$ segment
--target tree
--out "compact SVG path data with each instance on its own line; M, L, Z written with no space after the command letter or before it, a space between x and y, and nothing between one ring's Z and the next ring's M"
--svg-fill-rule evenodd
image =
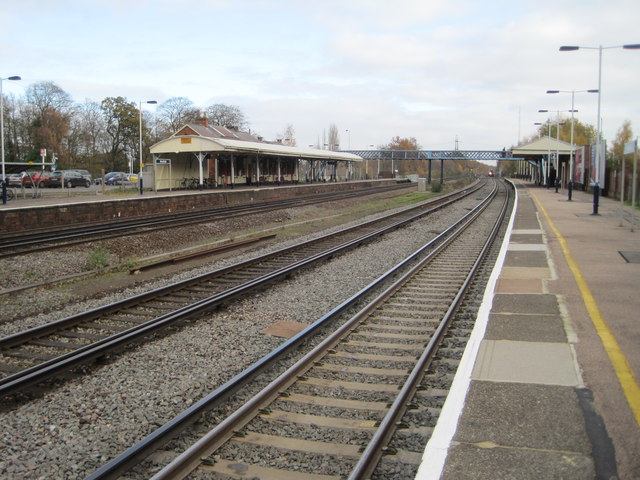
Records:
M327 142L328 142L328 149L333 151L340 148L340 139L338 127L334 124L331 124L329 127Z
M45 111L49 110L57 111L64 114L69 111L73 104L73 100L69 94L53 82L49 81L44 81L32 84L25 90L25 97L28 104L33 107L39 115L43 115Z
M238 106L227 105L223 104L215 104L206 108L206 113L208 118L211 123L240 131L248 129L248 123L244 115Z
M618 130L615 138L611 144L610 152L609 165L613 168L619 168L622 158L624 150L624 144L632 140L633 136L633 133L630 120L626 120Z
M69 131L69 114L73 104L71 96L52 81L35 83L28 86L25 92L27 108L23 111L30 126L29 136L31 149L27 152L27 160L38 160L40 148L46 148L48 152L55 153L59 159L64 162L69 160L68 151L64 144L65 139Z
M406 138L400 138L398 135L391 140L389 144L380 146L379 149L388 150L418 150L422 147L419 146L415 137Z
M122 97L107 97L101 102L101 106L104 116L106 131L109 141L106 162L106 167L111 170L125 170L129 162L132 162L136 156L138 140L138 131L139 113L135 104L128 102Z
M192 101L184 97L172 97L159 105L156 114L157 125L159 129L158 134L161 137L167 137L177 132L183 126L194 121L198 116L198 110L195 106Z
M577 119L574 118L574 136L573 134L574 145L580 146L585 145L590 145L596 142L597 132L595 127L591 125L582 123ZM531 141L535 140L544 136L550 136L554 138L557 136L556 125L557 119L549 119L548 123L545 123L539 126L538 133ZM571 118L559 118L560 124L559 139L570 144L571 138Z
M32 139L34 143L34 147L32 155L41 148L46 148L48 152L55 154L60 161L65 162L69 160L68 150L62 145L64 140L69 131L69 123L66 117L60 112L52 108L46 108L39 117L35 119L33 126Z
M106 133L106 126L102 109L100 104L87 99L84 104L80 104L76 105L71 116L70 131L67 139L70 158L70 166L81 166L93 170L95 174L99 168L103 167L104 153L108 147L108 139Z
M277 136L278 140L285 145L292 146L296 146L297 144L295 137L295 131L293 125L288 124L283 133Z

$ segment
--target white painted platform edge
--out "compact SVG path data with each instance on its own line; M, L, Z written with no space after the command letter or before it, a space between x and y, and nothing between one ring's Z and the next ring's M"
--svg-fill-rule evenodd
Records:
M471 380L471 376L481 343L484 338L492 306L496 284L505 260L518 206L518 192L516 188L515 204L498 258L489 279L478 314L476 322L471 334L455 376L451 388L431 437L425 448L420 466L416 475L415 480L437 480L441 477L450 445L456 431L458 423L462 413Z

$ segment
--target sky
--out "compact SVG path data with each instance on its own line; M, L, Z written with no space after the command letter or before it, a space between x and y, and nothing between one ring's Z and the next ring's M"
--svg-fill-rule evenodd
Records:
M286 0L0 0L0 77L21 76L21 81L2 81L3 94L21 97L29 85L40 81L54 82L79 103L121 96L134 103L185 96L201 109L216 103L238 106L247 118L251 131L271 140L283 135L288 125L293 126L298 146L321 145L332 123L340 133L340 149L369 149L388 144L394 136L415 138L422 149L499 150L515 146L538 131L534 123L569 116L573 90L577 120L596 126L598 95L580 92L598 88L599 46L610 47L640 43L640 3L636 0L540 0L536 1L458 0L325 0L321 2ZM640 130L640 50L602 48L601 114L604 138L610 143L625 120L629 120L636 136ZM560 53L560 45L595 47ZM550 88L564 91L558 95L545 94ZM151 115L157 106L144 105Z

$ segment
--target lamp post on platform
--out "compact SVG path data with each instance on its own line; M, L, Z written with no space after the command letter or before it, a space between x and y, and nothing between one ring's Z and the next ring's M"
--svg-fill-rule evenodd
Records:
M571 146L570 159L569 170L568 193L568 201L572 200L573 179L574 169L573 161L574 155L574 107L575 93L597 93L600 91L597 89L590 89L588 90L581 90L577 91L573 90L569 91L563 90L547 90L546 93L548 94L567 93L572 93L571 108L571 141L570 139Z
M2 201L5 205L7 201L6 192L6 188L7 184L6 179L5 163L4 148L4 109L2 87L2 82L5 80L10 80L14 81L21 80L21 76L12 76L4 78L0 77L0 152L2 172L2 184L0 185L2 188Z
M143 169L144 164L143 164L142 141L142 101L139 101L139 186L140 194L143 195L143 181L142 177ZM157 101L153 100L148 100L143 103L150 104L157 104Z
M601 45L597 47L579 46L560 46L559 51L573 51L581 49L599 50L598 83L598 93L597 116L597 135L596 158L596 176L594 184L593 215L598 215L598 209L600 189L600 168L602 160L602 142L601 119L601 103L602 81L602 53L604 49L622 48L625 49L640 49L640 44L627 44L623 45L611 46L604 47Z

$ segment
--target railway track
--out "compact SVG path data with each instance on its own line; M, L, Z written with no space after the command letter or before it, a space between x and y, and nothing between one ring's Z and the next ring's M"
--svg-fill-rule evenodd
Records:
M76 245L92 241L146 233L162 229L179 227L188 225L211 222L232 217L244 216L286 208L303 206L361 196L406 188L406 184L400 184L354 191L338 192L330 194L323 194L251 204L247 204L192 211L183 211L170 214L125 219L64 227L47 228L17 232L5 232L0 240L0 258Z
M466 197L481 188L479 184L472 188L430 201L372 221L221 269L215 270L191 279L174 284L8 336L0 339L0 394L12 393L91 360L117 350L134 341L220 306L255 289L262 288L299 270L353 248Z
M502 185L465 217L361 292L333 310L270 356L280 355L314 331L319 323L326 324L339 317L371 289L384 289L306 354L235 411L198 438L195 432L203 430L202 424L189 428L206 411L220 405L229 394L250 381L273 358L263 359L90 476L91 480L115 478L128 471L128 478L148 478L155 472L154 479L201 478L241 478L322 480L346 478L355 479L413 478L420 462L422 450L433 426L473 323L460 307L480 270L498 232L504 225L509 203L508 189ZM168 442L182 431L180 439L170 445L182 445L190 439L193 445L181 453L166 448ZM174 458L159 471L154 462L144 461L154 451L156 458ZM420 437L420 446L406 438Z

